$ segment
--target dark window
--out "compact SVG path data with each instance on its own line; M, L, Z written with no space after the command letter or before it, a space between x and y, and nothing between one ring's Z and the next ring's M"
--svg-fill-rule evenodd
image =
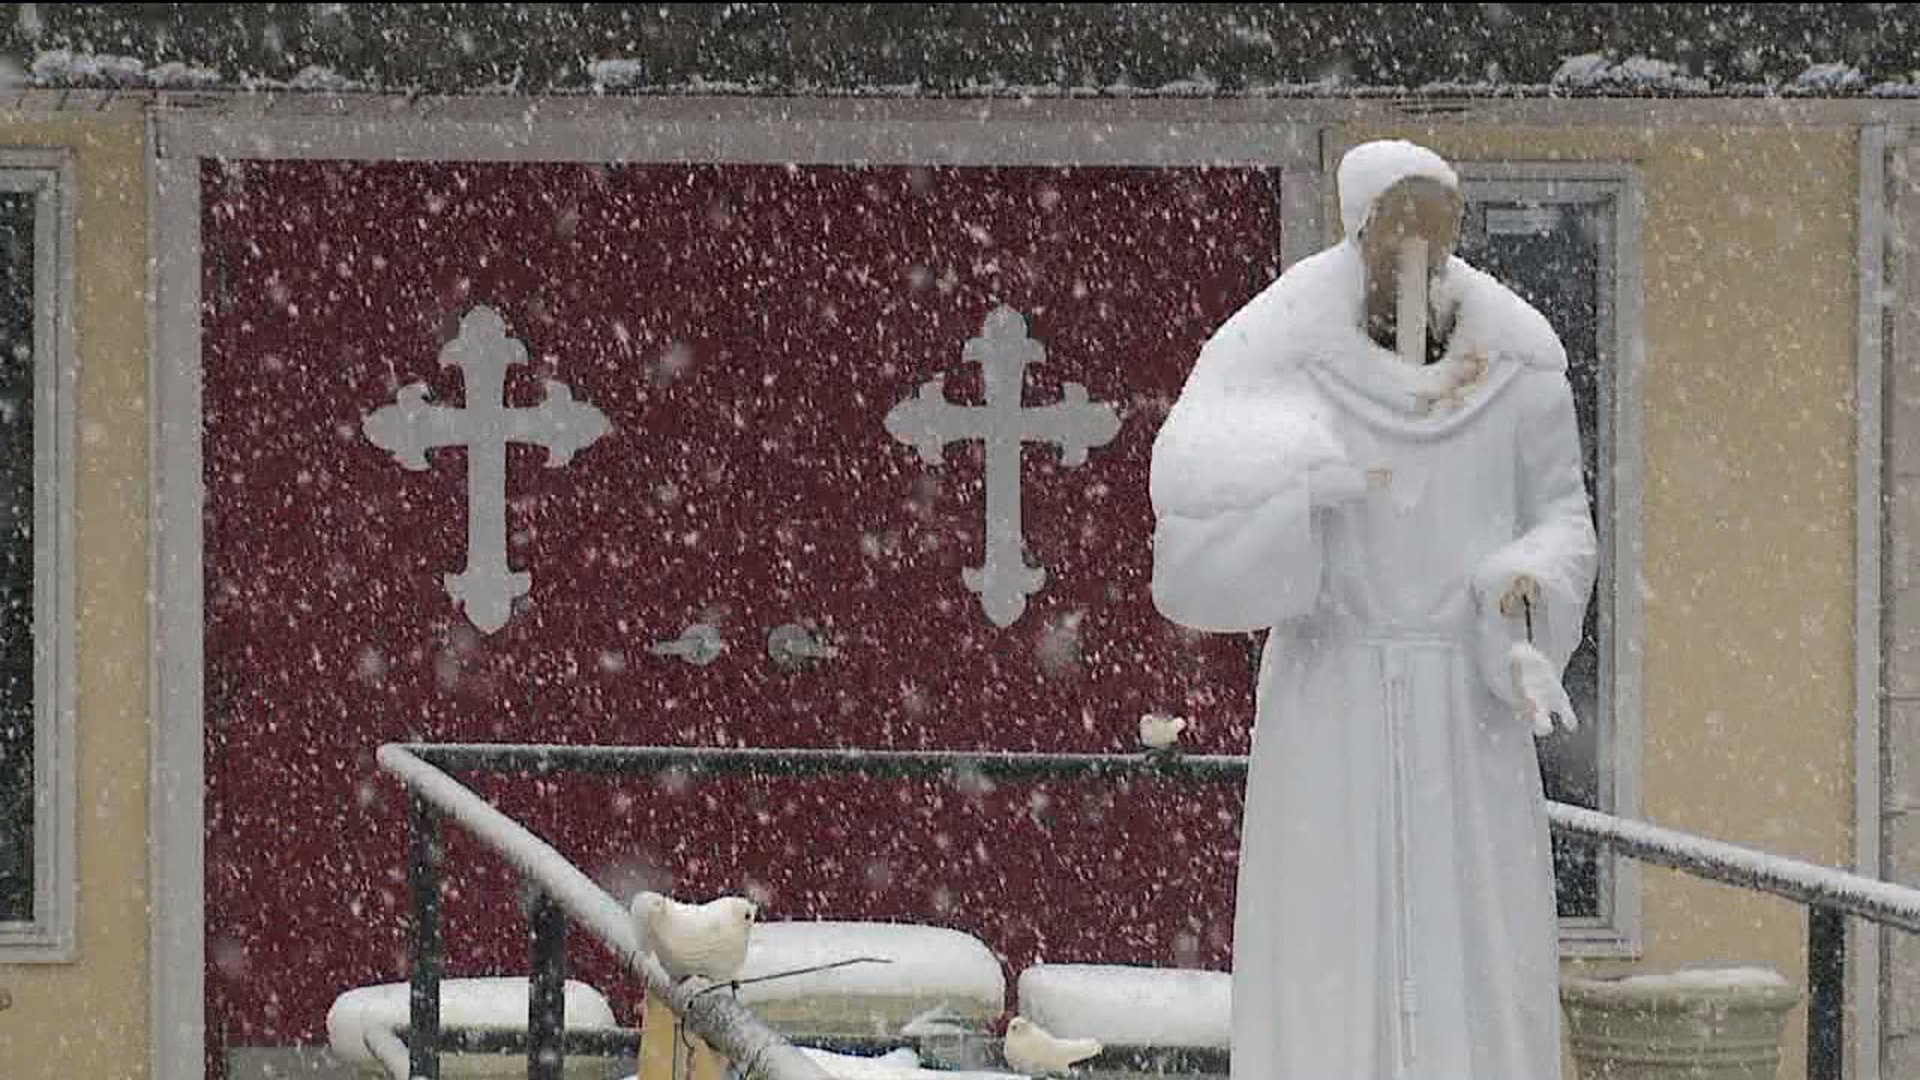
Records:
M36 386L35 193L0 191L0 922L32 921L35 917L36 869L35 835L41 811L36 808L35 741L35 486L36 452L34 402Z
M1612 460L1611 427L1606 421L1612 377L1605 367L1612 350L1615 269L1613 263L1614 199L1603 197L1574 201L1545 201L1471 196L1460 248L1461 257L1500 279L1540 310L1556 329L1566 349L1582 444L1586 484L1600 534L1602 560L1611 560L1609 492L1603 484L1600 463ZM1612 719L1602 683L1602 613L1612 575L1603 564L1598 589L1589 608L1584 638L1566 673L1566 687L1584 724L1572 735L1560 732L1537 743L1547 798L1596 809L1612 810L1610 793L1602 789L1601 749L1612 737ZM1554 854L1561 917L1598 918L1608 915L1604 888L1605 862L1595 845L1555 837Z

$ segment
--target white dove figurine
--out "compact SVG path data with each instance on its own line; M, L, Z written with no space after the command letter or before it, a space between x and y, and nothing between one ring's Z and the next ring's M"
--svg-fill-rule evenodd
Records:
M1008 1024L1003 1045L1003 1054L1009 1066L1019 1073L1034 1077L1067 1073L1075 1063L1099 1054L1102 1049L1101 1043L1092 1038L1070 1039L1058 1038L1024 1016L1015 1016Z
M743 897L729 896L698 905L683 903L656 892L642 891L632 901L631 914L635 935L642 952L651 951L676 982L694 974L719 983L733 980L743 966L751 930L757 915L757 905Z
M1185 718L1156 713L1147 713L1139 719L1139 740L1142 745L1152 750L1164 750L1173 746L1189 724Z
M1532 644L1522 641L1511 645L1510 658L1519 700L1516 710L1522 720L1529 723L1536 737L1547 737L1558 726L1569 732L1576 730L1577 720L1572 703L1551 661Z

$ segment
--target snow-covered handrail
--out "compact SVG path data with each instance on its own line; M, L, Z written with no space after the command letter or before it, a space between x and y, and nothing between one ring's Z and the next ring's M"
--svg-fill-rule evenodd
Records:
M542 883L561 906L646 975L650 988L666 986L658 963L632 961L632 935L620 905L544 844L439 770L458 770L710 775L797 776L848 773L897 777L1114 778L1148 775L1202 782L1244 779L1249 759L1244 755L907 751L825 748L723 748L509 744L410 744L381 748L381 766L401 775L421 798L453 815ZM1788 899L1808 907L1808 1074L1811 1080L1837 1080L1843 1074L1845 921L1849 914L1910 933L1920 933L1920 890L1549 800L1546 811L1555 833L1603 845L1628 858ZM753 1080L825 1080L813 1062L771 1033L729 998L710 994L693 1001L690 986L663 995L690 1027L745 1068ZM416 983L416 1009L434 996ZM726 1015L695 1016L702 1008ZM431 926L430 909L421 916Z
M992 777L1158 773L1219 777L1244 775L1249 759L1243 755L893 751L838 748L722 748L516 744L424 744L409 748L451 768L488 768L510 760L516 767L565 771L647 772L665 769L782 774L851 772L927 776L974 771ZM1906 931L1920 933L1920 890L1766 853L1564 803L1548 801L1548 817L1557 831L1608 846L1626 856L1713 880L1772 893L1805 904L1849 913Z
M1912 933L1920 933L1920 890L1818 865L1781 857L1686 833L1558 802L1548 802L1549 821L1563 832L1598 842L1639 861L1678 869L1705 878L1776 894L1807 905L1834 908Z
M675 984L653 955L639 953L627 909L543 840L405 746L388 743L377 751L378 764L538 884L575 922L589 931L645 980L649 992L668 1004L689 1028L735 1064L749 1080L829 1080L824 1070L813 1060L767 1026L729 994L700 992L708 983L696 976Z
M449 769L495 769L508 762L518 771L642 773L675 770L697 773L741 772L760 775L857 774L930 777L969 772L1000 778L1065 776L1134 775L1143 772L1196 775L1244 776L1249 759L1243 755L1081 753L942 750L886 750L843 748L632 746L565 744L432 743L403 745L420 756Z

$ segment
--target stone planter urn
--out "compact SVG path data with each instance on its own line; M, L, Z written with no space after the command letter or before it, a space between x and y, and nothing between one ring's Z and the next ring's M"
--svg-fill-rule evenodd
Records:
M1799 1001L1799 991L1774 970L1754 967L1731 967L1619 978L1565 977L1560 992L1571 1051L1581 1080L1776 1080L1781 1057L1780 1042L1785 1016Z

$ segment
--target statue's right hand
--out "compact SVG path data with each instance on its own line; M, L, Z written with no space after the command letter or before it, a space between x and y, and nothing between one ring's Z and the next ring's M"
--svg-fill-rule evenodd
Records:
M1501 597L1498 606L1501 614L1509 618L1521 618L1530 607L1538 607L1541 599L1541 589L1537 580L1529 575L1522 574L1515 577Z

